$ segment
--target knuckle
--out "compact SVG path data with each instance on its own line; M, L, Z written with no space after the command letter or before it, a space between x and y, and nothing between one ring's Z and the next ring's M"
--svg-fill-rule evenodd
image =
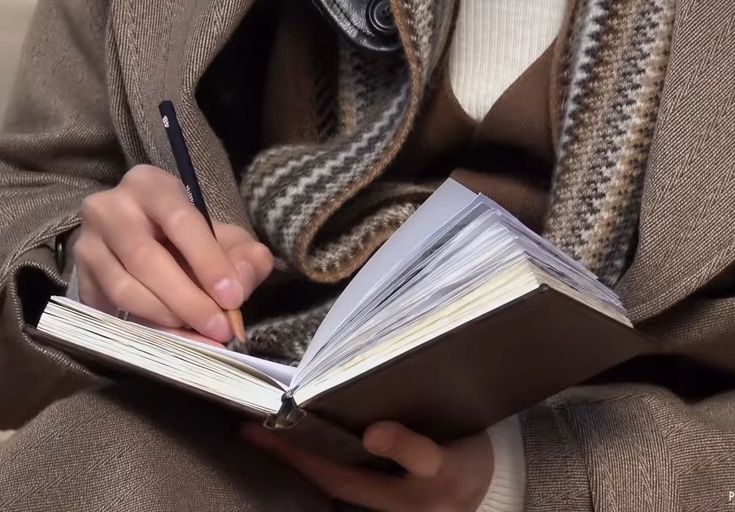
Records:
M82 222L88 224L103 215L107 209L109 196L109 192L99 192L88 196L83 199L81 207Z
M146 179L146 177L150 175L152 170L151 166L143 164L139 164L134 166L125 173L123 177L121 182L125 185L130 184L135 184L141 180Z
M158 170L156 167L146 164L137 164L130 169L125 174L123 180L138 180L142 178L145 178L151 175L155 175Z
M254 242L248 249L248 259L257 275L260 280L265 279L272 271L274 264L273 255L267 246L259 242Z
M137 244L130 244L136 247L129 251L125 256L123 262L127 270L132 274L138 276L155 265L156 248L153 243L141 243Z
M114 221L116 225L122 224L127 226L127 222L120 223L120 220L131 221L139 216L139 208L133 196L127 191L117 189L113 189L90 195L83 199L81 207L82 221L83 225L93 225L110 221Z
M106 290L106 294L112 303L119 307L125 305L129 300L134 289L133 282L130 278L121 278L116 280L109 290Z
M272 269L273 264L273 257L272 253L268 247L260 242L256 242L252 250L254 256L258 262L262 264L264 268Z
M194 219L192 217L193 212L191 208L182 205L174 208L167 216L162 226L161 227L168 233L177 233L186 230L189 225L190 227Z
M151 187L154 182L156 187L171 181L176 181L174 177L168 173L154 166L146 164L138 164L126 172L121 182L122 186L129 186L135 188L145 187L147 189Z
M90 245L88 237L83 233L82 233L72 248L72 254L75 261L80 262L87 262L90 260L92 251Z
M159 170L158 174L158 178L163 187L170 188L174 188L183 192L184 190L183 186L180 181L174 176L164 171Z

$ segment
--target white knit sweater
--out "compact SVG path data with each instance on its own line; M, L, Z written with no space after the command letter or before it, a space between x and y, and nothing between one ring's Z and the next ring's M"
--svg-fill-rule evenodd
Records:
M502 94L551 44L559 31L566 0L461 0L456 30L450 49L449 71L452 90L461 106L471 118L481 121ZM525 487L525 465L523 445L518 418L514 416L488 429L494 455L492 481L478 512L518 512L523 510Z
M562 20L566 0L461 0L455 35L450 48L449 63L450 82L454 93L460 104L469 115L480 122L500 96L550 45L558 33Z

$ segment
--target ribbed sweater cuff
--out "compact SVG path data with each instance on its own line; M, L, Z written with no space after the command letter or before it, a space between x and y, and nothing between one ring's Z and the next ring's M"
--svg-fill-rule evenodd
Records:
M493 453L493 474L490 486L477 512L521 512L523 508L525 481L525 464L520 423L518 416L512 416L488 429L487 433L491 441Z

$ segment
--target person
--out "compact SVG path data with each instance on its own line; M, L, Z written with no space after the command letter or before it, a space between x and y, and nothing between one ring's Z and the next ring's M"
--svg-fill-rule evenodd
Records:
M0 428L20 428L0 450L0 510L329 510L337 501L379 510L725 510L735 487L735 242L735 153L731 150L735 123L735 3L687 0L563 1L396 0L378 5L378 36L334 22L328 2L254 2L105 2L68 0L39 2L0 143L2 334L0 341ZM365 449L399 463L407 472L401 477L341 466L200 402L143 382L118 383L39 343L22 328L37 321L50 294L65 293L108 312L126 311L137 320L226 342L232 336L220 310L244 306L250 352L280 362L296 362L341 286L448 175L489 196L587 266L618 291L638 328L652 336L650 354L551 398L478 434L443 446L391 422L378 422L364 432ZM176 105L216 227L214 238L188 202L178 180L156 107L166 94Z

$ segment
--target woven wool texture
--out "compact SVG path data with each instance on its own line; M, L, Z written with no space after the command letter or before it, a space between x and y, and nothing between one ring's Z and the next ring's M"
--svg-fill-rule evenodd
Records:
M666 70L673 22L674 1L668 0L621 2L610 0L590 0L578 2L567 34L563 34L565 43L561 60L568 64L560 75L560 88L566 98L562 114L559 153L546 235L552 242L583 263L609 285L617 282L631 254L640 207L644 174Z
M321 246L313 243L315 235L332 214L358 193L373 198L362 203L380 201L381 193L370 188L370 184L381 175L406 135L409 127L416 114L428 79L445 44L453 8L451 2L434 2L414 0L406 2L396 13L396 19L416 28L405 54L390 58L369 55L351 49L345 41L340 41L338 92L336 98L338 133L323 144L275 147L260 154L244 175L241 189L251 222L258 232L282 258L311 278L323 282L336 282L352 274L387 236L411 214L418 199L410 186L406 189L407 197L395 197L369 218L363 216L337 240L326 240Z
M404 138L400 128L412 119L434 65L441 38L446 38L446 27L437 25L437 12L442 9L445 21L454 6L415 0L397 13L399 24L401 16L416 16L411 24L415 30L406 54L388 63L341 47L337 106L339 134L319 147L277 147L262 154L245 174L242 190L253 226L287 262L317 281L334 282L349 276L406 219L428 192L408 183L391 183L390 188L372 183L385 170L387 152ZM562 96L559 115L560 141L549 215L545 236L612 285L618 281L634 245L645 167L667 63L673 15L673 0L618 2L608 0L578 1L563 31L556 88ZM307 314L251 327L249 344L270 354L283 327L283 347L290 346L279 359L297 362L319 322ZM349 205L355 221L332 238L314 243L315 236L326 220L352 196L359 198ZM319 306L313 313L325 314L327 309Z

